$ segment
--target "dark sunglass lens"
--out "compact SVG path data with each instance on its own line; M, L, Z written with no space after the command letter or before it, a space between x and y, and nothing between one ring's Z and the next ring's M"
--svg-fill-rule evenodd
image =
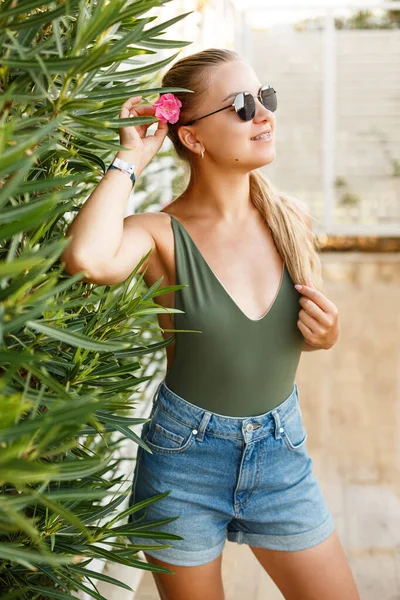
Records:
M246 92L245 93L241 93L236 96L235 103L235 108L237 113L241 120L245 121L249 121L254 117L255 113L255 106L254 99L250 93Z
M261 89L261 99L264 106L268 109L273 112L276 110L277 106L277 97L276 93L274 89L270 87L266 87Z

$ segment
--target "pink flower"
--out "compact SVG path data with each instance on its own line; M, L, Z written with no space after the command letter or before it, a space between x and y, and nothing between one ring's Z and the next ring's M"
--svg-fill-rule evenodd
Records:
M170 122L172 124L176 123L179 119L180 112L180 108L182 104L178 98L172 93L168 93L161 95L159 99L152 105L155 109L155 116L160 119L161 122L164 123Z

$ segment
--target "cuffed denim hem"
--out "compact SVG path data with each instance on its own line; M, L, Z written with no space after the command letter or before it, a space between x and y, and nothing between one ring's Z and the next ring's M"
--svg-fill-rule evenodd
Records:
M237 532L229 531L227 537L229 541L236 542L240 544L244 543L252 546L274 550L289 551L296 551L308 548L317 545L329 537L334 530L335 524L333 516L330 512L324 522L317 527L307 532L291 535L270 535L247 533L240 531Z
M223 550L226 540L225 538L216 546L199 551L194 546L193 551L184 551L171 547L156 551L144 550L144 552L157 559L165 562L179 566L199 566L210 562L219 556Z

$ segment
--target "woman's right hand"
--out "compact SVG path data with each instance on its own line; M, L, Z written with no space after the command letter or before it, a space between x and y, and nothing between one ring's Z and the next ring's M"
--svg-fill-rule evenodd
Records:
M152 159L161 147L168 132L168 123L163 123L159 119L157 128L153 135L146 136L147 128L154 124L152 123L128 127L122 127L119 129L120 143L135 152L136 161L140 160L138 167L138 171L142 171ZM143 96L135 96L129 98L121 107L119 118L125 118L141 116L155 116L155 110L151 104L138 104ZM126 154L126 151L121 151L117 154Z

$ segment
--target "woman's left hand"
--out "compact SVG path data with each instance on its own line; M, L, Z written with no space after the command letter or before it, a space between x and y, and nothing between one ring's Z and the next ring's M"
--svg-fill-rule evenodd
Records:
M329 349L336 343L339 333L339 323L337 306L319 291L313 287L312 281L308 278L307 281L309 285L302 285L298 290L303 296L298 300L302 307L299 313L299 319L297 322L298 327L307 343L318 349Z

